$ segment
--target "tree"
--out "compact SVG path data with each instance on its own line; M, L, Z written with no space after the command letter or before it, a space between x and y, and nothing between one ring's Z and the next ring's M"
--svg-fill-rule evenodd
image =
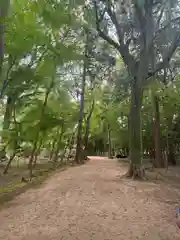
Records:
M93 2L95 11L97 31L101 37L115 48L120 53L128 71L131 84L131 96L130 119L130 154L131 164L128 172L128 176L138 177L142 178L144 172L141 168L142 147L141 134L141 111L143 92L144 87L148 84L148 79L153 77L153 76L167 65L176 49L179 44L179 18L175 7L178 6L178 1L151 1L147 0L137 1L130 1L126 2L122 1L98 1L94 0ZM109 32L112 28L113 35ZM167 19L166 11L169 14ZM116 34L116 38L112 37Z
M1 78L2 70L4 55L4 42L5 26L5 22L7 17L10 4L10 0L2 0L0 3L0 76Z
M22 127L18 131L17 137L20 148L24 145L30 145L32 150L30 160L30 179L32 175L32 167L36 160L37 155L48 142L52 142L55 138L55 152L58 154L69 136L59 139L59 135L62 119L65 120L63 133L68 132L72 125L74 126L77 120L76 111L77 111L76 104L71 103L70 94L70 88L72 82L61 76L61 70L66 72L66 64L74 60L79 60L80 54L77 53L75 38L72 32L76 30L76 22L71 20L70 16L73 9L74 12L74 6L70 5L64 5L63 1L59 2L54 1L55 6L50 2L42 1L37 2L27 1L13 1L12 6L12 11L7 21L6 48L4 61L6 80L6 85L3 91L3 101L1 105L4 115L3 127L1 132L3 148L8 152L8 148L15 148L15 146L10 146L12 136L9 132L15 132L17 125ZM53 76L56 76L54 87L49 87ZM56 104L56 110L52 111L54 108L53 104L49 107L50 101ZM52 101L51 92L58 97ZM13 111L15 112L16 118L16 124L13 119ZM61 16L58 15L61 9ZM10 162L14 159L9 158ZM9 163L6 170L8 171ZM56 87L56 95L54 92ZM63 103L63 106L59 106ZM50 135L49 131L52 131Z
M88 57L89 49L88 43L89 41L89 35L90 34L86 33L86 37L84 49L84 54L83 67L82 80L81 84L80 99L80 106L79 115L78 128L77 135L76 150L75 161L76 163L80 163L84 160L82 154L82 127L84 116L84 98L85 94L86 80L87 75L88 61L89 55Z

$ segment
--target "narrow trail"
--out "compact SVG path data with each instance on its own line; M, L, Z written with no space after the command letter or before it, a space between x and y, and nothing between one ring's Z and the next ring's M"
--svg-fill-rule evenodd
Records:
M175 224L175 211L176 205L171 201L178 201L180 198L180 194L169 186L162 184L157 184L146 182L138 182L120 179L118 175L123 174L125 169L119 166L116 161L103 158L94 157L86 165L70 168L66 171L57 173L48 179L40 188L32 189L17 197L11 202L9 207L5 208L0 211L0 239L7 240L107 240L133 240L137 239L144 240L176 240L180 239L180 231Z

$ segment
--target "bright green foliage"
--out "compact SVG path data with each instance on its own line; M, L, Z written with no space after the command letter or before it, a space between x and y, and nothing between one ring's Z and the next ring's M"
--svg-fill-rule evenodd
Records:
M66 146L67 141L70 140L78 124L79 100L81 89L83 51L85 43L87 28L91 30L95 27L94 14L91 6L84 8L84 1L64 0L41 0L37 1L25 0L13 0L6 26L6 49L4 61L4 74L7 84L0 107L1 118L4 119L1 125L1 136L4 137L2 145L7 147L12 152L18 147L33 147L36 141L36 151L40 145L40 151L44 148L50 152L53 146L61 152ZM128 120L130 109L130 86L131 80L121 58L103 41L91 32L91 40L88 44L90 51L88 58L88 69L86 78L84 119L83 126L83 135L86 129L86 121L94 99L95 104L91 120L89 135L89 144L94 149L94 154L98 152L98 147L107 152L108 136L108 127L110 131L112 147L118 150L124 148L128 149L129 143ZM155 93L160 99L161 132L163 147L166 148L165 141L170 131L178 149L180 143L178 123L180 119L180 78L177 74L175 81L168 85L163 84L160 80L163 76L156 76L156 82L153 78L144 91L142 111L142 126L143 148L149 151L152 147L153 139L152 122L153 114L151 93ZM8 108L7 98L11 100L10 105L10 113L8 118L5 113ZM139 7L144 6L144 1L137 1ZM116 63L113 62L112 58L116 58ZM171 123L172 129L168 127ZM176 61L178 62L178 55Z

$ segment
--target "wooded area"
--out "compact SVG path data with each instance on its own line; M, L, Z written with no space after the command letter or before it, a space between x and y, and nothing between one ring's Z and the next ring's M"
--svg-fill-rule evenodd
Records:
M106 196L105 178L105 171L108 179L112 179L110 170L115 173L115 162L110 159L117 158L117 170L122 164L122 170L126 165L125 181L131 182L130 178L143 180L149 179L147 170L150 166L152 172L158 173L157 169L166 170L167 181L171 178L170 173L176 177L172 184L178 184L179 178L180 146L180 48L180 0L75 0L12 0L0 0L0 196L15 189L36 181L38 177L60 168L71 165L81 165L87 162L90 156L101 156L110 158L107 163L104 157L101 163L89 163L80 167L86 170L90 167L91 180L82 175L85 182L83 192L86 188L85 181L93 181L93 173L100 182L103 178L102 187ZM106 185L117 190L117 184L111 185L110 183ZM78 169L73 172L78 177L78 171L83 174L83 170ZM139 192L146 183L142 181ZM120 186L125 189L124 183ZM135 193L135 199L139 199ZM99 171L98 166L103 169ZM169 166L171 170L167 173Z
M155 168L166 167L170 164L176 165L180 148L180 132L179 125L180 95L179 54L180 30L179 1L151 1L147 0L127 1L64 1L48 0L32 1L14 0L10 6L9 1L1 1L0 44L1 104L0 102L1 120L1 161L4 168L2 173L7 174L10 166L16 161L21 162L21 159L28 158L29 180L33 178L33 170L42 156L55 167L72 159L77 163L82 163L87 159L87 155L104 155L107 151L110 158L118 154L122 156L129 156L130 164L127 176L145 178L142 166L142 159L144 155L148 156Z

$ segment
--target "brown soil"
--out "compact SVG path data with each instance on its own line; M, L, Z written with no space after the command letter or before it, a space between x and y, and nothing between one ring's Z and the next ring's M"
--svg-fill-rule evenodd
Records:
M51 177L39 188L29 190L14 199L9 206L0 211L0 239L7 240L87 240L133 240L137 239L142 240L180 240L180 230L176 227L175 220L175 210L178 204L180 197L180 192L178 188L167 183L159 182L143 182L120 178L119 175L124 174L126 169L114 160L107 160L104 158L92 158L86 165L70 168L66 171L57 173Z

